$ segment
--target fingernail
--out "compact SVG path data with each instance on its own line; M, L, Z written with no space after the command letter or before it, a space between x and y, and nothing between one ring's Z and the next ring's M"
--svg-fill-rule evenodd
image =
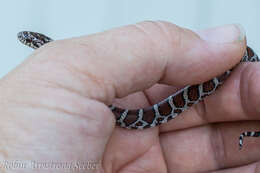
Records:
M212 42L221 43L228 43L239 42L243 42L245 39L245 31L241 24L230 24L228 25L226 25L208 29L199 31L197 32L201 38L201 39Z

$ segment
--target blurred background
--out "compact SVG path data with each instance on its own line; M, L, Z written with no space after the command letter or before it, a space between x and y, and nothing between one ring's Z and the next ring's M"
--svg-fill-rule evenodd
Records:
M19 31L28 30L43 33L55 39L60 39L99 32L115 27L134 23L146 20L165 20L193 30L198 30L225 24L234 23L239 23L243 25L247 33L248 45L254 48L257 53L260 53L260 21L257 20L260 16L260 0L249 0L245 1L239 0L168 0L161 1L155 0L79 0L74 1L54 0L46 0L42 1L30 0L6 0L1 2L0 11L1 26L0 29L0 48L1 52L0 57L0 78L20 63L29 55L31 54L33 50L23 45L17 41L16 35Z

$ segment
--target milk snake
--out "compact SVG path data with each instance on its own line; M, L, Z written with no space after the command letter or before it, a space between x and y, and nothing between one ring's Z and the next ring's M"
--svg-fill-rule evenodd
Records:
M187 86L165 99L158 103L152 106L141 109L136 109L132 110L124 109L110 105L109 107L114 114L116 119L116 124L124 128L133 129L142 129L154 127L163 123L165 123L176 117L184 111L193 105L201 101L207 96L213 93L224 81L229 75L233 68L232 68L221 75L203 83L194 85ZM36 49L49 42L53 41L52 39L42 34L34 32L27 31L23 31L18 33L18 39L24 44L34 49ZM240 62L252 62L259 61L258 57L251 48L247 47L246 51ZM240 135L239 140L239 145L242 149L243 141L244 137L260 137L260 131L255 132L245 132Z

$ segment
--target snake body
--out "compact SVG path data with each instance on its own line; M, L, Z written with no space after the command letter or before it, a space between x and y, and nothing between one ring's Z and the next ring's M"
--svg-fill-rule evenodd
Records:
M222 85L225 80L230 74L233 68L232 68L221 75L203 83L194 85L187 86L160 102L149 107L141 109L136 109L132 110L124 109L110 105L109 107L114 114L116 119L116 124L124 128L133 129L142 129L154 127L163 123L165 123L176 117L184 111L193 105L201 101L206 97L210 95L218 88ZM18 32L18 39L24 44L34 49L38 48L49 42L53 41L52 39L42 34L28 31ZM240 62L254 62L259 61L259 58L251 48L247 47L246 51ZM252 136L256 137L260 136L260 132L245 132L240 135L239 140L239 144L241 148L243 144L243 138L248 136Z

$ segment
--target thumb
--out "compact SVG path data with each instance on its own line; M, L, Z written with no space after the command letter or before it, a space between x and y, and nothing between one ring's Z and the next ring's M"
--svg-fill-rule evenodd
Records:
M193 32L187 29L181 28L171 23L161 22L144 22L124 27L111 30L103 33L88 37L84 37L78 38L76 42L91 45L91 52L95 53L87 55L100 60L92 60L91 68L89 64L84 68L90 70L91 74L95 74L95 78L102 79L105 86L95 93L103 93L103 94L94 98L102 101L109 102L116 97L123 97L134 92L146 89L158 82L171 85L183 85L199 83L210 79L221 74L232 67L239 62L244 53L246 46L245 33L241 26L237 25L227 25L197 32ZM85 57L81 62L87 61ZM110 92L105 94L104 92Z

